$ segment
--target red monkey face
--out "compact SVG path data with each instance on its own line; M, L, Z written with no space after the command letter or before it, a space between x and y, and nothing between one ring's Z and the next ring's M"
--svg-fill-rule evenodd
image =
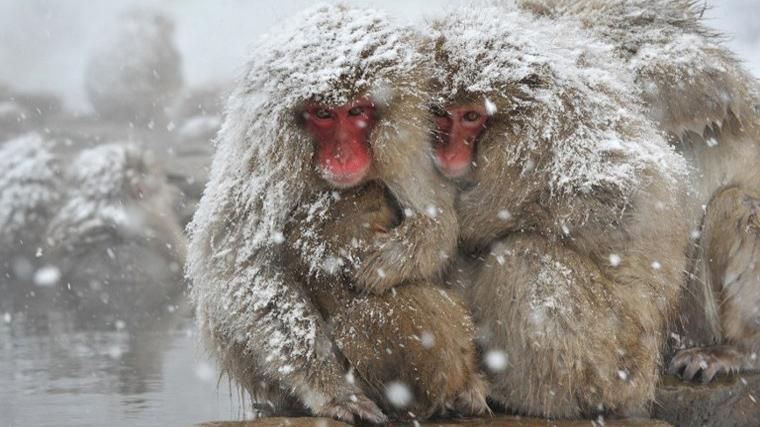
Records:
M450 105L445 108L439 107L433 107L436 127L434 145L435 162L439 170L448 178L458 178L467 174L472 166L477 140L484 129L488 118L487 109L482 105L474 103L461 105Z
M322 177L332 185L339 188L347 188L361 183L370 169L372 157L368 140L369 135L376 122L374 102L364 97L360 97L338 107L334 107L312 102L307 104L304 115L306 128L314 138L317 167Z

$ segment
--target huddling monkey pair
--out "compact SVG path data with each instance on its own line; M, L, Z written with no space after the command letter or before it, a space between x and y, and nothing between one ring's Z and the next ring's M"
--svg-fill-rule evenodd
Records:
M679 314L716 305L710 325L721 331L719 348L685 350L672 361L674 371L685 365L687 378L700 357L709 359L705 373L730 368L724 356L749 354L758 325L751 303L758 298L756 213L757 172L736 170L759 156L755 83L705 31L689 1L523 1L508 6L455 9L420 30L400 26L376 11L324 5L313 8L261 41L229 101L207 189L192 224L188 268L202 331L226 374L247 391L263 414L306 412L350 421L424 418L451 411L474 416L489 412L485 397L512 413L548 417L647 415L660 374L664 346ZM684 301L682 294L690 267L692 282L705 285L700 301ZM703 44L689 47L693 64L682 60L680 38L691 35ZM633 12L652 5L664 12L649 19ZM673 72L688 74L690 86L672 84ZM705 212L692 208L703 196L712 199ZM713 69L703 66L706 59L723 61Z

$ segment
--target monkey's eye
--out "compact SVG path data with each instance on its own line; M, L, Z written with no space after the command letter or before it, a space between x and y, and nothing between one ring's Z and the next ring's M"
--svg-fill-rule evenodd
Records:
M362 114L365 111L363 107L361 107L357 106L352 108L348 111L348 115L351 116L358 116Z
M439 117L448 117L448 113L442 106L438 105L432 105L431 107L431 111L434 116Z
M468 111L468 112L464 114L464 118L466 121L473 122L478 121L482 115L478 112L474 111Z
M332 117L332 113L327 109L320 109L315 112L316 117L320 119L327 119Z

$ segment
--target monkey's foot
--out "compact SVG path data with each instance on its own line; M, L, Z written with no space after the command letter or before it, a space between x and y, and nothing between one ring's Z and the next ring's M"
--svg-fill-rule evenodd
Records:
M722 345L708 347L699 347L679 351L673 358L670 363L669 370L671 374L680 376L683 380L693 381L699 373L702 383L709 383L719 373L731 373L738 372L742 365L742 353L733 346Z
M314 415L320 416L329 417L353 424L357 421L356 417L363 420L376 424L383 424L388 422L388 418L376 404L368 398L362 394L353 394L347 397L342 397L336 398L329 402Z
M455 410L461 414L467 416L474 416L493 415L486 401L487 389L484 381L478 376L473 379L467 389L458 395L455 399L452 405Z

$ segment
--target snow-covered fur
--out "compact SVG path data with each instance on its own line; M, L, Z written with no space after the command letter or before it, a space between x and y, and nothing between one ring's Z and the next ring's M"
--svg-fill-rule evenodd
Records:
M510 409L530 416L575 417L606 413L617 415L645 414L654 396L666 321L679 296L686 262L687 226L682 209L687 166L645 116L631 76L613 55L613 47L582 32L574 22L537 17L513 7L456 10L430 28L438 69L436 77L441 103L483 102L491 117L478 142L474 170L465 180L457 209L466 250L475 251L470 263L458 270L481 334L484 351L504 353L509 363L506 369L491 368L491 397Z
M62 279L77 296L87 310L97 311L100 306L106 310L122 307L140 307L139 313L152 313L151 309L171 302L183 288L182 267L185 261L186 241L174 209L177 193L168 183L162 171L145 149L133 144L111 143L81 151L66 169L63 182L67 190L65 199L49 222L45 235L46 244L50 246L46 257L61 271Z
M283 231L293 209L328 188L313 169L313 143L299 123L303 102L315 98L336 106L367 92L381 107L410 102L413 108L382 114L370 138L376 168L390 168L376 171L402 208L408 209L406 223L421 224L398 239L424 239L424 246L389 240L384 256L375 258L395 267L384 276L375 269L366 269L363 278L373 280L413 270L414 263L436 266L455 248L457 231L452 198L439 200L447 191L444 184L433 184L430 179L437 176L430 158L421 86L417 85L420 58L408 31L394 24L379 12L322 4L304 12L261 40L227 104L226 118L218 138L210 179L190 228L191 240L187 273L193 282L192 297L198 308L198 320L212 352L219 358L226 373L251 393L253 400L277 411L291 404L314 413L350 418L363 394L345 379L346 369L333 351L326 325L287 265L282 265ZM306 264L318 266L324 265L323 251L315 250Z
M30 280L38 257L37 251L44 245L44 230L50 218L55 212L61 197L60 176L59 164L51 150L50 143L37 134L27 134L3 143L0 147L0 213L0 281L15 278Z
M182 86L181 58L173 39L174 31L173 23L166 17L154 11L138 8L129 10L122 15L116 23L111 33L106 35L93 52L86 69L86 88L89 99L98 115L105 119L146 124L151 122L160 123L165 120L165 109Z
M754 218L760 214L760 119L758 82L722 43L721 36L706 26L702 18L703 4L692 0L537 0L527 0L525 5L543 4L536 9L557 17L577 18L581 25L615 46L616 52L634 73L642 98L648 104L650 116L670 135L672 143L681 151L693 167L689 181L692 185L689 217L694 231L692 272L693 276L680 313L685 323L681 345L731 344L737 346L743 356L705 358L693 352L675 362L676 371L687 364L687 377L696 374L707 363L703 380L709 380L716 371L760 367L750 356L760 349L760 330L755 309L760 302L760 266L756 261L760 255L760 231Z

